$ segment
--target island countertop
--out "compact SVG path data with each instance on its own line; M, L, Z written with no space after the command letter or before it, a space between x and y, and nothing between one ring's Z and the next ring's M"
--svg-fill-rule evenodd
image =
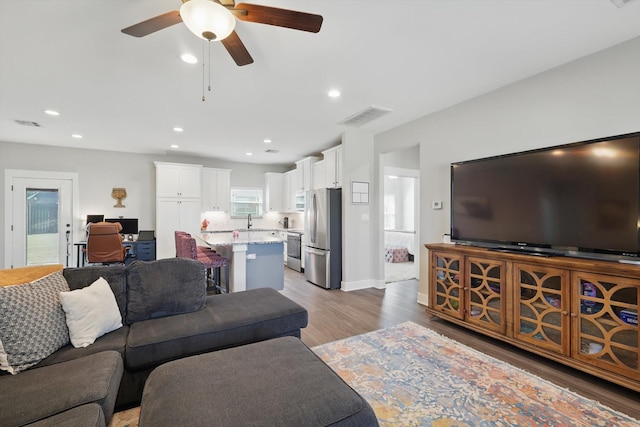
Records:
M210 246L229 246L236 245L259 244L264 244L283 243L283 240L277 237L271 236L266 236L262 233L258 234L259 233L246 232L242 231L239 236L234 238L231 233L211 233L209 232L201 233L199 237Z

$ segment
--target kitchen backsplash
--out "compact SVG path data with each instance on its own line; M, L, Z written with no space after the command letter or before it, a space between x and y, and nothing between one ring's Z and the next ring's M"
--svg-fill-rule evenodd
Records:
M279 213L268 213L263 215L262 218L252 218L252 228L257 229L282 229L285 216L289 218L289 229L303 229L304 213L283 214ZM247 228L247 218L231 218L230 214L225 212L203 212L201 215L201 224L206 219L208 222L207 231L215 231L242 230Z

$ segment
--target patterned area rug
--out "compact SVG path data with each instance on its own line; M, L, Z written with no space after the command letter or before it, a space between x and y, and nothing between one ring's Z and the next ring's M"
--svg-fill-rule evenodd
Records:
M636 426L640 425L639 421L477 351L411 322L315 347L314 351L371 404L382 426Z

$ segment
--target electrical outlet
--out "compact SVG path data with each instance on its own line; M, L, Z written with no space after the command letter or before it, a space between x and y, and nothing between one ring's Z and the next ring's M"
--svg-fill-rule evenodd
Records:
M442 201L432 201L432 209L435 210L439 210L443 208L443 204Z

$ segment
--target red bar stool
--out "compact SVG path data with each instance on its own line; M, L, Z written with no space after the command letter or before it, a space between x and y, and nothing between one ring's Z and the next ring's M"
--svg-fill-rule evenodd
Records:
M176 232L176 256L193 259L202 263L205 267L207 280L207 289L216 291L216 293L229 292L228 281L228 274L225 281L224 288L221 283L221 268L225 266L225 272L228 265L228 260L209 248L203 247L198 247L194 238L187 233Z

